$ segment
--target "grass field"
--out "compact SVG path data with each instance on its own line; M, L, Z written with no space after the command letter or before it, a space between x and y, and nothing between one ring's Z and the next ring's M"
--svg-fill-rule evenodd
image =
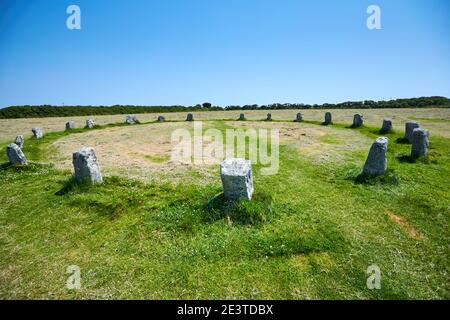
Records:
M185 122L147 123L131 126L107 124L124 121L124 115L95 118L101 127L93 130L77 129L71 132L63 132L65 118L0 120L1 162L6 162L5 146L17 134L27 134L33 126L42 126L47 133L42 140L26 138L24 150L31 163L27 168L10 168L3 164L0 174L0 298L89 299L225 299L450 299L449 219L450 215L450 109L386 109L382 110L361 110L366 124L357 130L347 128L357 110L332 110L334 125L320 126L325 110L303 110L304 123L292 123L297 111L271 111L275 122L249 121L245 122L229 121L237 118L240 112L214 112L194 113L195 118L205 120L204 127L220 129L244 127L276 128L280 130L280 168L277 175L261 176L258 164L254 168L255 199L250 203L242 203L232 215L227 217L219 210L211 211L207 206L222 189L217 164L184 166L170 162L170 133L176 128L189 128L193 125ZM395 132L389 134L388 173L384 177L359 184L356 179L362 168L370 146L385 116L393 117ZM94 186L70 184L71 154L84 145L94 146L106 181ZM431 132L429 156L412 163L404 160L411 146L395 142L403 135L404 122L408 119L418 121ZM81 290L66 289L66 267L77 264L81 270ZM368 290L366 268L375 264L381 268L381 290ZM263 120L267 112L251 111L245 113L249 120ZM185 120L185 114L166 114L167 120ZM141 122L153 121L157 115L138 115ZM74 120L81 126L85 118Z

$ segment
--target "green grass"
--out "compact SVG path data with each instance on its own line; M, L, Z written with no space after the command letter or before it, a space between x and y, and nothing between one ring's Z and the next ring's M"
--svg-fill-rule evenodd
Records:
M0 171L1 202L0 213L0 298L67 298L198 299L244 298L293 299L449 299L449 212L450 140L431 136L430 153L431 161L423 159L414 163L399 160L399 155L408 154L410 145L396 143L399 134L391 133L389 137L388 158L389 173L385 178L360 182L356 180L367 154L356 152L346 164L316 163L301 157L289 144L280 147L280 172L273 176L260 176L258 166L254 167L255 201L240 203L236 208L226 208L219 195L222 190L219 177L216 183L203 186L171 183L151 184L115 177L106 177L104 185L73 185L70 172L35 163L25 168L2 167ZM48 133L41 141L28 140L24 152L35 162L41 161L52 142L70 132ZM68 265L78 265L81 269L82 290L77 291L65 289ZM373 264L379 265L382 273L381 290L369 290L366 286L366 268ZM334 128L349 130L375 139L379 135L376 128L345 129L345 125L333 124ZM389 219L388 211L404 218L421 236L412 238L406 226ZM213 122L221 131L229 127L224 121ZM339 139L325 136L323 143L340 143Z

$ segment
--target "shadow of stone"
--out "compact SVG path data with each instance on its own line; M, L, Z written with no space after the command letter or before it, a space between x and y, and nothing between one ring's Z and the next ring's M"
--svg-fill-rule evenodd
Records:
M89 179L87 179L81 182L76 181L74 177L75 176L71 176L66 182L64 182L63 186L59 191L55 192L55 195L60 196L66 195L67 194L75 190L80 191L88 191L91 186L92 188L92 184Z
M11 163L7 162L0 164L0 170L5 170L11 167L12 167Z
M388 169L384 175L374 176L372 176L361 173L355 176L353 175L349 176L348 179L353 181L355 184L372 185L380 184L385 185L390 185L395 186L399 184L399 180L394 170L390 169Z
M397 144L410 144L409 140L404 137L399 137L401 138L398 138L395 140Z

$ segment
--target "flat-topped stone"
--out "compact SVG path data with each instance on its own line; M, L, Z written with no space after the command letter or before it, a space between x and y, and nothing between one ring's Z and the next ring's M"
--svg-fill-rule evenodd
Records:
M253 182L252 169L250 161L245 159L237 158L231 158L223 161L220 166L220 173L224 191L224 195L227 200L233 201L237 201L243 199L251 200L253 192Z
M414 158L418 158L427 155L428 151L429 141L429 131L424 129L419 128L415 128L413 131L412 138L411 157Z
M92 129L95 125L95 123L93 119L87 119L86 122L85 128L87 128Z
M95 150L89 147L84 147L80 151L73 153L74 178L78 182L88 181L92 183L100 183L103 181L96 155Z
M355 114L353 120L352 126L350 127L355 128L357 128L362 126L363 124L363 116L360 114Z
M27 160L24 154L21 149L17 144L13 143L12 143L7 146L7 147L6 151L9 162L12 166L21 165L27 165Z
M74 121L68 121L66 124L66 130L70 130L75 128L75 124Z
M404 138L410 143L412 143L413 134L413 130L420 127L419 123L414 121L409 121L405 123L405 136Z
M387 133L391 131L392 129L392 120L387 118L383 120L382 126L380 130L380 133Z
M244 113L241 113L238 119L239 120L244 121L242 120L246 120Z
M388 137L379 137L374 142L371 147L363 169L363 175L373 176L377 176L385 174L387 167L387 156L386 156L388 144Z
M16 135L15 141L14 143L22 149L24 144L24 139L23 135L18 135L17 137Z
M43 136L43 132L41 128L40 128L34 127L36 128L32 128L32 132L35 138L37 139L41 139Z

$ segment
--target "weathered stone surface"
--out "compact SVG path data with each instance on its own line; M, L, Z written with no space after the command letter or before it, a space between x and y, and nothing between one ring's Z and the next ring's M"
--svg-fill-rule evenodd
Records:
M405 123L405 136L404 138L410 143L412 143L413 134L413 130L420 127L419 123L414 121L410 121Z
M75 124L74 121L68 121L66 124L66 130L74 129L75 128Z
M242 199L246 199L250 200L252 198L253 190L253 180L251 164L249 160L238 158L230 158L222 162L220 166L220 171L222 183L223 185L224 195L226 199L232 201L236 201Z
M11 165L15 166L18 165L27 165L27 160L24 154L21 149L17 144L13 143L12 143L7 146L7 156Z
M327 124L332 124L332 114L330 112L326 112L325 115L324 124L329 125Z
M386 155L388 144L388 137L380 137L375 140L370 149L368 156L365 163L363 171L363 175L376 176L385 174L387 167L387 159Z
M163 116L158 116L158 117L157 121L160 122L164 122L165 121L165 117Z
M297 113L296 118L294 121L295 122L300 122L304 119L302 119L302 114L301 113Z
M353 119L353 123L351 127L353 128L357 128L362 126L363 122L363 116L360 114L355 114Z
M87 128L92 129L95 125L95 123L93 119L87 119L86 122L85 128Z
M136 116L134 115L127 115L126 118L125 123L130 124L134 124L139 122Z
M271 113L268 113L267 116L266 121L272 121L272 117Z
M187 116L186 121L194 121L193 114L192 113L188 113Z
M244 113L241 113L238 120L246 120Z
M33 134L36 139L41 139L43 136L43 132L41 128L32 128L32 130Z
M392 120L390 119L384 119L382 125L381 130L380 128L380 133L387 133L391 131L392 129Z
M15 144L21 148L22 150L24 143L24 139L23 135L18 135L15 140Z
M100 183L103 181L99 166L95 152L93 148L82 148L80 151L73 153L74 178L78 182L89 181L92 183Z
M418 158L427 155L428 151L429 141L429 134L428 130L423 129L419 128L415 128L413 131L412 138L411 157L414 158Z

